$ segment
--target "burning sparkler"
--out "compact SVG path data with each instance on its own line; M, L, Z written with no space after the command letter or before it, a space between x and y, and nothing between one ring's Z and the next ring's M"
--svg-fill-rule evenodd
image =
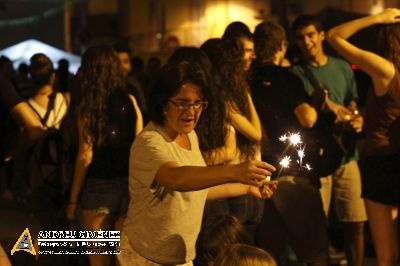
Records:
M278 173L277 178L279 177L283 169L284 168L288 168L290 164L291 160L290 156L285 156L279 163L281 166Z
M280 162L279 161L280 166L281 166L277 175L278 179L281 173L284 168L289 168L290 162L291 162L291 158L290 156L286 156L286 154L291 146L297 151L297 155L299 159L297 161L300 167L304 168L310 171L312 169L308 163L303 166L303 159L305 156L305 144L302 148L300 145L302 142L303 144L302 139L299 133L290 133L282 135L280 138L279 136L279 141L286 143L288 140L288 143L281 155L280 157L282 158ZM295 148L300 147L297 149Z

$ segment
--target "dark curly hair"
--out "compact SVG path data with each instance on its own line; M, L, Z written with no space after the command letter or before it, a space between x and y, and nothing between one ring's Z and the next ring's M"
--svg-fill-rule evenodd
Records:
M379 54L393 63L397 69L400 69L400 23L393 24L389 24L379 25L377 28L377 36L378 34L377 43L377 50L378 54Z
M242 49L240 41L241 40L229 38L227 39L215 39L202 45L202 49L207 53L213 66L213 71L215 78L216 88L220 90L220 96L226 105L230 105L239 113L250 119L250 109L247 97L247 93L250 93L247 84L245 71L243 68ZM248 159L253 157L256 151L256 146L257 142L248 139L238 132L236 132L237 145L243 157L244 158Z
M193 62L189 57L177 55L177 50L171 57L167 64L162 67L151 91L149 99L149 109L151 121L159 125L163 125L166 118L164 112L170 98L177 94L181 87L186 83L193 83L201 88L205 100L212 101L211 97L210 89L212 85L211 80L211 76L209 66L199 63ZM196 53L201 52L197 47L192 49L196 49Z
M198 136L200 150L205 154L223 146L225 142L225 137L227 134L225 108L224 102L219 95L220 90L215 87L215 83L213 75L210 72L212 68L211 63L207 55L200 49L193 47L179 47L168 60L169 63L184 61L188 61L192 64L199 64L207 73L210 79L209 82L210 83L209 90L205 91L203 90L204 95L208 100L208 105L207 109L203 111L199 120L196 126L196 132Z
M76 105L75 113L82 126L84 139L88 142L89 137L93 138L93 143L99 146L104 145L105 138L104 133L105 123L105 119L107 111L107 99L114 93L120 90L124 90L124 77L119 58L113 48L107 45L98 45L90 48L82 55L82 62L80 70L81 79L80 88Z
M245 38L251 40L252 40L253 36L248 26L244 23L240 21L237 21L230 23L225 29L224 33L222 37L223 39L227 39L231 38L236 39Z

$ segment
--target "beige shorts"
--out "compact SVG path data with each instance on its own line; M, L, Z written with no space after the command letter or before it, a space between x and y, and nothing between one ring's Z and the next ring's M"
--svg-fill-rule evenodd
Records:
M116 254L120 266L129 266L133 265L142 266L159 266L164 264L159 264L149 260L136 253L132 248L129 242L129 240L127 236L124 232L121 232L120 245L117 250L121 252L117 256ZM188 262L188 263L176 265L177 266L193 266L193 262ZM169 265L167 266L175 266L173 265L167 264Z
M320 178L321 184L320 192L321 194L324 211L326 215L328 215L331 201L333 195L335 210L337 217L340 222L362 222L367 220L367 218L364 201L361 197L361 177L359 168L356 160L353 160L339 167L332 175Z

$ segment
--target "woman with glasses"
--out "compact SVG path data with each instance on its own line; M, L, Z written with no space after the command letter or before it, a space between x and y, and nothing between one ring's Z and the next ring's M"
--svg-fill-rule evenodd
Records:
M366 137L363 153L364 157L361 161L362 181L362 195L365 200L368 218L376 252L378 265L397 265L399 254L399 231L400 183L400 74L400 9L391 8L385 10L378 14L365 17L342 24L328 31L328 42L349 61L371 76L373 83L373 89L369 91L367 96L365 129ZM378 53L363 50L352 44L347 39L360 30L375 25L379 25L378 32Z
M149 104L151 121L135 140L131 150L129 185L131 200L126 220L121 235L120 253L118 259L121 265L191 265L195 255L195 244L200 228L205 200L248 194L261 198L270 198L276 187L276 183L266 181L265 177L275 170L273 166L261 161L248 161L238 165L207 167L200 151L197 136L194 129L203 112L207 112L207 106L213 99L209 98L211 82L210 70L196 61L178 60L168 63L163 67L151 93Z

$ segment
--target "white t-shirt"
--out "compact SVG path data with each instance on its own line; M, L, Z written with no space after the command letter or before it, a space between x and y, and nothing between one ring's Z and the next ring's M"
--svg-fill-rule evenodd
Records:
M56 93L56 96L54 102L54 107L51 111L48 118L46 122L46 127L54 127L58 129L59 128L62 121L67 112L68 106L68 104L63 94L61 93ZM40 118L43 118L47 112L47 108L44 108L37 103L36 102L36 101L31 98L28 101L29 103L36 111L40 116Z
M192 150L187 150L181 147L176 143L159 127L150 122L132 144L129 171L129 187L131 200L126 220L122 231L127 235L132 248L140 255L152 261L162 264L181 264L192 261L195 256L195 243L200 230L203 211L207 194L207 189L197 191L185 192L169 191L156 183L155 176L160 166L168 162L175 162L180 166L202 166L206 165L199 148L197 136L194 130L188 134Z

